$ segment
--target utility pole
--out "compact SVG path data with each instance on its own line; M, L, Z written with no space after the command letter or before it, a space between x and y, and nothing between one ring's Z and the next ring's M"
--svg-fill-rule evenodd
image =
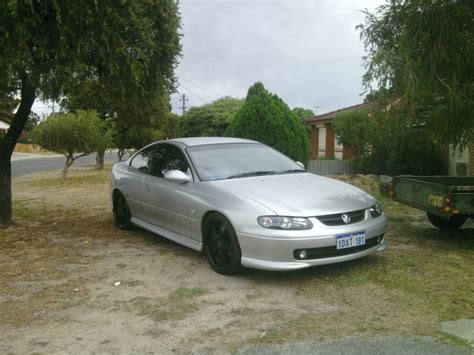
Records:
M184 115L186 112L186 103L188 100L185 95L184 92L181 96L180 100L182 103L182 114Z

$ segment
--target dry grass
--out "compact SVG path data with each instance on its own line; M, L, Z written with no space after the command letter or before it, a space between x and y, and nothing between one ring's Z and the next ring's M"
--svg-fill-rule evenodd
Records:
M134 342L155 341L166 349L201 349L215 346L231 350L248 343L287 343L311 337L330 338L348 335L428 335L452 341L438 330L440 321L474 317L474 252L474 230L472 222L458 232L446 233L431 228L421 212L380 197L390 221L390 229L387 238L390 247L385 254L337 265L332 265L293 272L278 273L250 270L236 277L224 277L211 272L202 255L143 231L121 232L114 227L108 193L109 167L101 172L74 168L65 182L55 172L26 176L14 179L14 225L0 232L0 313L2 317L0 332L12 345L1 350L30 352L38 349L28 343L21 349L22 334L39 334L45 330L74 329L78 321L97 331L87 334L92 337L101 335L101 328L122 347L112 348L108 338L90 350L117 351L144 349L127 346ZM364 177L343 178L375 194L376 185L372 179ZM81 350L79 342L65 333L67 349ZM126 331L115 325L108 327L121 318L127 325ZM164 334L180 334L169 340ZM121 286L113 286L118 279Z

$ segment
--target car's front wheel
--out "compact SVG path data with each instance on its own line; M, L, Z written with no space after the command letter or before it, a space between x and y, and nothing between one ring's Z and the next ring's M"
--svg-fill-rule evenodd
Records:
M131 221L131 213L127 202L125 198L121 192L115 191L113 198L113 209L114 221L117 227L124 230L130 230L135 228Z
M207 258L209 263L214 270L220 274L227 275L238 273L242 269L241 262L241 251L234 229L229 221L223 216L217 213L213 213L206 218L203 229L205 241L204 245Z
M455 230L462 226L465 222L467 220L467 216L463 215L452 216L447 218L443 217L427 212L427 217L431 224L436 227L443 230Z

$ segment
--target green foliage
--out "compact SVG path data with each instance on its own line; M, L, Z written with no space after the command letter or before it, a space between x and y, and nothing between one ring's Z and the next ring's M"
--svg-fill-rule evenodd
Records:
M277 96L268 92L264 87L262 83L258 82L249 88L248 93L243 106L237 114L235 118L226 131L226 136L246 138L256 140L271 146L295 160L300 161L306 164L310 156L310 148L309 137L305 128L300 122L299 117Z
M0 97L5 93L14 97L20 97L20 103L7 134L0 138L0 165L8 164L15 145L26 123L36 97L58 99L81 83L94 82L99 93L101 89L107 92L107 97L116 102L128 102L131 107L139 107L141 103L150 101L148 97L164 96L175 89L174 71L177 65L181 49L179 32L180 20L177 0L138 0L116 1L99 0L89 1L63 0L30 0L22 1L0 1ZM11 179L9 169L0 169L0 175L3 185L0 189L0 224L9 224L11 220ZM128 121L128 116L118 116Z
M368 149L374 135L376 127L373 116L366 110L354 110L354 111L338 114L332 122L335 134L338 138L339 142L345 146L351 147L357 155L363 155Z
M393 109L388 112L384 111L379 112L375 111L370 113L364 110L358 110L338 115L333 122L335 134L341 143L352 148L354 152L353 165L355 171L361 173L396 175L401 174L430 175L442 173L442 166L437 149L426 133L425 125L412 125L405 112Z
M65 87L78 83L97 80L117 97L127 97L131 99L142 96L151 89L157 90L172 89L174 85L173 73L180 50L178 30L180 26L177 2L172 0L161 1L137 0L112 2L101 0L86 2L70 0L66 1L22 1L4 1L0 6L0 46L2 50L0 68L12 90L21 88L22 78L27 75L30 81L44 96L58 98Z
M474 2L466 0L455 1L447 0L430 1L418 0L409 0L405 1L389 0L387 4L381 6L373 13L366 12L366 24L358 26L368 54L365 58L367 71L363 78L367 88L376 80L379 87L388 90L378 99L404 107L412 123L426 123L427 132L439 142L459 144L463 146L474 139L474 20Z
M66 156L74 154L86 154L94 152L100 147L105 144L107 147L108 136L103 134L104 130L104 122L99 118L97 113L92 111L78 111L77 113L57 114L51 116L39 124L32 132L32 138L35 144L39 145L45 149L62 154Z
M112 130L112 134L114 145L120 151L124 151L132 149L139 149L146 145L155 141L174 138L176 137L177 115L170 112L158 112L157 117L150 113L148 124L136 124L124 126L122 121L115 121Z
M315 114L311 109L307 109L299 107L296 107L291 110L302 120L310 118L312 118L316 115Z
M212 103L197 107L190 108L183 116L179 118L177 131L180 137L218 136L223 136L226 130L234 118L236 114L241 108L243 104L243 100L229 97L225 97L215 101Z

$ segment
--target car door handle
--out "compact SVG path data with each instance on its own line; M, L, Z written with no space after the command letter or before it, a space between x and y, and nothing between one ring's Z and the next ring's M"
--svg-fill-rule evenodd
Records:
M144 184L144 189L146 192L150 192L151 190L150 186L148 184Z

